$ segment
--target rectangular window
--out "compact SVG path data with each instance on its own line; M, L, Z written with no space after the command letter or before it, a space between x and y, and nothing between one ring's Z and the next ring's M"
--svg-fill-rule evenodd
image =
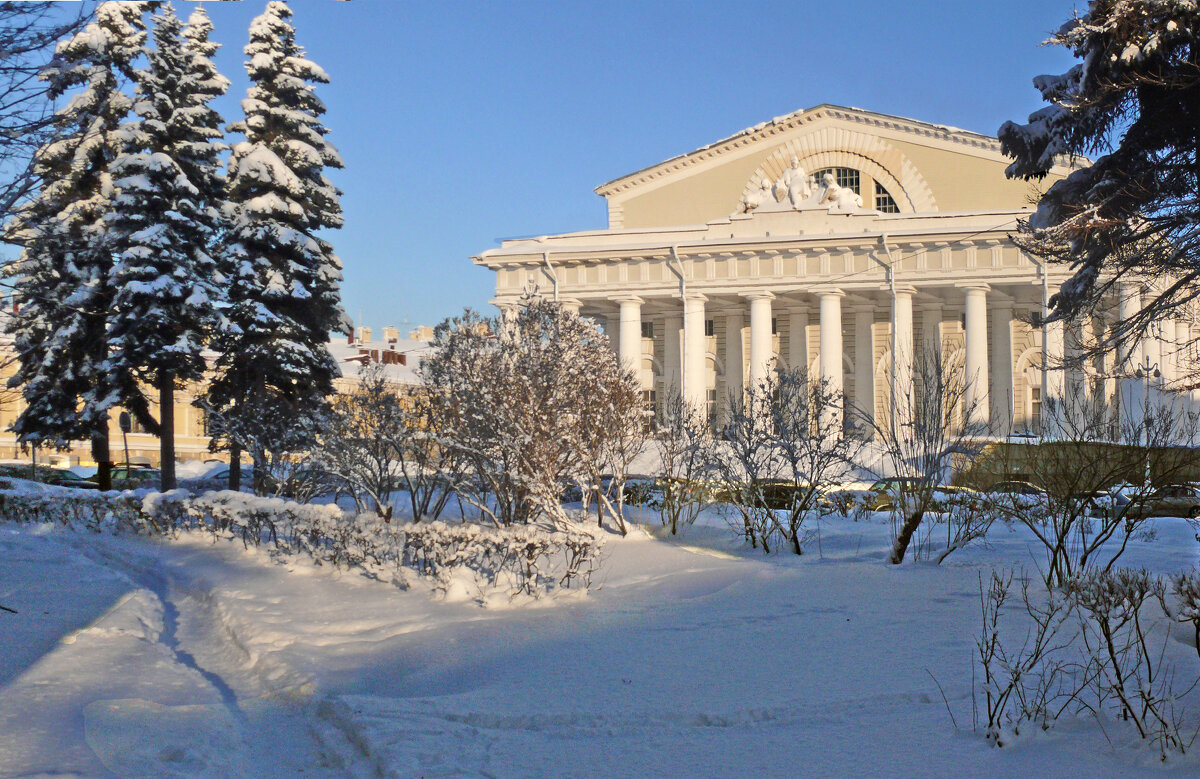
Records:
M652 432L657 412L657 395L655 390L643 390L642 395L643 419L643 428L645 432Z
M641 338L648 338L652 339L654 336L654 329L652 321L641 321Z
M772 335L778 335L778 320L776 317L772 317L771 322L771 331Z
M1030 424L1031 432L1040 434L1041 430L1041 408L1042 404L1040 387L1030 387Z
M717 397L717 393L716 389L708 389L706 396L706 415L710 425L715 427L716 421Z
M715 323L713 319L706 319L704 325L705 337L711 337L715 336Z

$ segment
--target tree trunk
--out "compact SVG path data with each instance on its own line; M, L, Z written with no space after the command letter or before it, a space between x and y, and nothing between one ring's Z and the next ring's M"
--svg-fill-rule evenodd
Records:
M917 510L910 516L906 518L896 539L889 562L894 565L902 563L911 540L923 519L924 510Z
M112 472L113 464L111 457L109 443L108 421L107 414L95 423L91 437L91 452L92 458L97 464L97 480L100 491L108 491L112 489Z
M262 448L262 446L255 447L255 452L252 458L252 488L255 495L264 496L267 494L266 481L266 475L267 469L266 464L259 454Z
M159 376L160 430L160 453L161 491L174 490L177 485L175 467L174 395L174 377L169 371L161 370Z
M230 458L229 479L228 488L232 491L240 491L241 483L241 469L240 465L241 453L241 449L240 444L230 441Z

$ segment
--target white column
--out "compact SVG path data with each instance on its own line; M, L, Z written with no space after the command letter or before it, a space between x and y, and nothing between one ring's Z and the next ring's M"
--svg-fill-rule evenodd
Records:
M616 300L620 304L619 327L619 345L618 354L621 360L626 366L640 376L642 360L641 325L641 311L642 299L637 297L628 297Z
M706 298L703 294L694 293L687 296L684 329L685 348L684 353L684 384L683 393L685 401L701 410L705 409L707 398L706 363L706 348L704 331Z
M1101 373L1104 377L1101 391L1102 395L1101 401L1105 404L1107 415L1111 415L1118 407L1118 381L1114 376L1119 370L1119 363L1114 355L1110 356L1107 352L1098 359L1101 369ZM1098 321L1098 336L1107 344L1111 336L1111 327L1108 316L1099 316Z
M580 314L581 306L581 301L573 298L561 298L559 302L562 309L577 316Z
M966 423L986 424L988 420L988 385L989 379L987 345L987 310L986 295L989 288L986 284L966 288L965 295L966 332L965 337L965 408L973 412Z
M1048 437L1057 437L1060 427L1060 417L1064 411L1065 395L1065 372L1062 368L1064 352L1064 324L1061 320L1046 325L1046 341L1043 351L1042 424L1042 435Z
M788 361L789 366L793 371L802 370L807 374L810 364L808 345L808 330L809 316L807 308L799 307L788 308L789 321L788 328L789 338Z
M1143 352L1142 343L1127 337L1118 344L1116 373L1120 376L1117 401L1122 428L1129 429L1143 414L1142 382L1133 375L1143 361ZM1136 285L1127 283L1119 286L1118 324L1134 317L1141 309L1140 289Z
M1177 333L1177 320L1170 318L1163 318L1161 322L1162 332L1162 341L1163 363L1161 367L1164 385L1168 385L1178 377L1178 361L1179 339Z
M843 342L842 333L841 300L845 293L840 290L823 290L818 293L820 300L820 378L827 381L834 392L841 392L844 386L843 371Z
M855 342L854 365L855 369L854 400L855 410L865 424L869 426L875 415L874 366L874 307L869 305L855 307L855 317L854 334Z
M1013 362L1013 342L1012 331L1013 309L1012 302L1008 300L998 300L993 306L990 319L992 348L990 399L992 424L997 434L1005 435L1012 431L1014 397Z
M923 356L940 361L942 341L941 325L943 320L943 307L940 302L922 305L921 336L921 348Z
M914 337L913 330L913 298L915 287L896 287L893 315L895 326L895 354L893 362L895 373L894 377L895 387L894 392L898 413L893 411L895 420L903 422L911 419L911 407L913 396ZM921 359L932 359L926 355Z
M749 383L751 387L757 387L767 378L770 368L773 354L772 343L772 302L774 295L769 292L764 291L752 293L743 293L743 297L749 298L750 304L750 340Z
M739 391L745 388L743 338L744 316L741 310L730 310L725 315L725 351L724 360L727 398L722 399L722 402L735 398L740 399Z
M840 398L843 394L844 385L843 366L843 340L842 333L841 300L844 294L841 290L824 290L819 292L820 333L819 378L832 397ZM822 415L821 425L824 430L835 430L841 427L843 419L839 409L829 408Z
M665 372L664 379L668 394L673 388L676 392L681 388L682 368L682 331L683 319L681 315L667 315L664 319L664 350Z

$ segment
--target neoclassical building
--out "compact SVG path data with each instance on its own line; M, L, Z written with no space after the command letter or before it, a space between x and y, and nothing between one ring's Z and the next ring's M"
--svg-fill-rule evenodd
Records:
M998 140L972 132L853 108L822 105L758 124L717 142L608 182L595 191L608 201L608 228L509 241L472 259L496 272L496 305L507 308L532 288L604 323L621 357L638 370L648 401L673 386L718 414L730 394L764 376L774 361L808 370L843 388L852 406L883 415L910 390L913 355L933 353L966 369L969 396L998 432L1038 429L1043 398L1063 392L1070 381L1111 402L1118 393L1119 364L1131 365L1144 355L1130 351L1069 370L1042 371L1042 364L1061 365L1078 343L1103 336L1107 319L1136 304L1136 289L1087 322L1031 328L1026 315L1041 309L1066 275L1017 249L1009 237L1040 194L1026 182L1006 180ZM1147 345L1161 365L1164 383L1176 373L1175 350ZM1181 341L1175 322L1160 324L1163 341ZM1070 171L1061 166L1041 187Z

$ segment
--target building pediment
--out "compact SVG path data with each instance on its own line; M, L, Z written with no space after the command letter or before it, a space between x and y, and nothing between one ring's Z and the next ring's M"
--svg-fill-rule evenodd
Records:
M851 177L865 208L904 213L1024 208L1030 201L1030 186L1004 177L1005 158L996 139L974 132L851 108L823 105L761 123L720 141L612 181L595 190L609 201L610 227L652 227L704 223L726 215L763 208L800 210L807 198L797 198L779 181L797 166L807 175L817 173L817 186L826 171Z

